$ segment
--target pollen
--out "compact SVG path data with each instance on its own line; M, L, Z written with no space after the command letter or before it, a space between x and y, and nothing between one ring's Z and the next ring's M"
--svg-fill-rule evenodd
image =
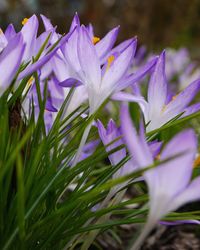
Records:
M174 101L177 97L179 95L176 95L172 97L172 101Z
M155 158L156 160L160 160L161 156L159 153Z
M107 62L107 66L106 70L108 70L115 59L114 55L112 55L108 57Z
M33 84L34 80L34 78L35 77L31 76L27 83L28 88L29 87Z
M25 25L28 21L29 19L28 18L24 18L22 21L22 25Z
M194 160L193 167L195 168L200 166L200 155Z
M92 41L94 45L100 41L100 38L95 36L94 36L92 40Z

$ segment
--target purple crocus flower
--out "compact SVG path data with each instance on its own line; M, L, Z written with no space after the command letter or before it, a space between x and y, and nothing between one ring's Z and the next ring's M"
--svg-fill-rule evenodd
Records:
M0 83L0 95L2 95L5 90L9 87L17 73L22 62L25 46L23 42L23 39L21 33L17 34L13 38L8 41L7 40L3 34L1 34L1 42L0 46L1 51L0 58L0 72L1 76Z
M200 176L191 181L191 179L193 168L193 163L197 150L197 139L193 130L189 129L178 134L165 146L160 155L160 161L168 160L164 163L162 163L158 166L145 172L143 175L148 187L150 200L149 205L150 209L148 219L143 232L136 242L132 249L138 249L144 239L159 220L170 212L175 210L189 202L192 202L200 199L199 186L200 188ZM121 116L122 130L126 144L133 160L133 164L137 164L140 169L144 168L153 164L153 157L151 152L148 147L148 146L143 133L143 138L138 136L130 118L127 107L123 105L121 112Z
M121 145L123 145L123 140L119 137L121 137L121 133L120 129L116 126L115 122L111 119L108 124L106 129L99 119L97 122L97 126L99 134L100 137L103 143L106 147L106 151L108 152L112 150ZM122 160L126 157L126 150L124 147L116 152L108 156L108 157L110 161L113 166L116 165ZM128 168L130 167L130 164L127 162L124 166L115 173L114 177L116 178L120 176L124 175L134 170L132 169ZM108 146L106 145L111 144Z
M181 48L177 50L169 48L167 48L166 51L166 73L167 79L171 80L174 77L178 76L178 75L183 73L184 70L189 63L190 59L189 52L186 48Z
M90 114L94 113L99 107L112 93L115 89L119 82L127 72L129 66L135 51L136 45L136 41L132 40L127 48L116 59L114 56L110 57L107 63L101 68L101 61L97 51L88 34L86 27L81 26L74 34L69 41L65 46L65 54L68 59L68 62L70 66L72 76L66 81L60 84L63 86L71 86L72 79L74 79L74 83L77 82L86 86L88 93L90 108Z
M178 86L180 90L181 90L187 87L189 84L190 83L199 78L200 78L200 70L195 63L191 63L185 68L184 72L182 72L179 76L179 86Z
M112 48L116 40L119 29L119 27L112 29L104 38L100 39L94 36L93 28L90 24L88 27L80 26L80 22L76 13L71 26L73 26L76 22L77 28L67 43L62 46L62 55L57 55L54 59L54 69L57 68L54 72L58 80L62 83L59 84L64 87L69 87L83 85L87 88L90 107L90 114L94 113L103 102L113 93L122 89L125 88L145 75L155 64L155 60L152 61L136 74L129 74L128 71L135 53L136 47L136 39L130 39L122 43L116 47ZM42 18L48 28L52 27L48 20Z
M122 129L117 127L116 123L111 119L110 119L108 123L106 128L105 128L100 120L98 120L96 124L98 129L99 135L103 143L106 148L107 153L108 152L114 149L119 146L123 145L124 143L122 136L121 130ZM125 175L138 169L138 168L137 164L133 164L133 162L128 161L126 164L115 173L114 178L116 178ZM125 148L123 148L115 152L108 156L108 157L110 161L113 166L116 165L126 157L126 152ZM148 147L154 159L155 158L159 155L162 145L162 142L155 141L151 141L153 142L148 143ZM107 145L110 144L109 146Z
M193 82L181 92L169 100L168 91L168 85L166 80L165 71L165 51L160 56L158 60L154 71L151 77L148 88L148 101L145 100L143 96L137 95L132 95L128 93L121 92L114 95L113 98L116 100L124 100L136 102L139 104L144 115L145 123L148 124L147 129L148 132L159 128L181 113L183 113L182 117L188 115L198 111L200 106L199 103L193 105L188 107L189 104L193 99L198 92L200 88L200 81L199 79Z

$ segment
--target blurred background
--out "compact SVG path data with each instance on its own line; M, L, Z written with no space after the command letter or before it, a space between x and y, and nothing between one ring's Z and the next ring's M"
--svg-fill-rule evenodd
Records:
M118 0L44 0L0 0L0 22L1 28L5 28L9 23L13 23L20 30L22 18L31 16L34 13L40 14L41 13L49 17L61 33L66 32L69 27L72 18L75 12L78 11L82 23L87 24L91 21L95 28L96 35L100 37L113 27L119 25L121 26L121 31L119 37L119 41L137 35L140 44L145 44L149 50L161 50L161 48L187 46L196 53L200 45L200 0Z

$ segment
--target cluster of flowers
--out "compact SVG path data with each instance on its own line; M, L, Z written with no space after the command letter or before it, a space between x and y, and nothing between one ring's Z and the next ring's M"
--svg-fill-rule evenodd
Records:
M193 66L183 60L188 58L185 51L181 50L174 65L170 60L170 52L163 51L159 56L151 56L146 60L141 60L139 52L135 58L137 39L133 38L127 40L114 47L119 30L119 26L113 29L101 39L95 36L92 25L86 26L80 24L79 18L76 13L72 22L69 32L63 36L57 33L55 28L45 16L41 16L45 30L42 34L38 35L38 18L34 15L28 19L24 19L21 31L17 33L12 25L9 25L5 32L0 31L0 93L1 97L10 87L13 91L23 84L23 79L28 79L28 83L23 92L22 113L26 120L30 118L33 107L36 121L37 120L40 108L37 92L36 79L33 74L37 73L40 84L42 98L44 98L44 92L46 84L48 92L44 117L47 134L50 130L58 112L72 87L74 91L69 104L63 115L63 119L69 115L84 103L89 103L89 112L85 115L89 117L93 115L108 98L122 102L120 119L122 127L118 128L113 120L109 121L106 129L100 120L91 123L90 127L97 126L100 138L108 151L120 145L125 143L132 158L115 174L115 177L125 175L131 172L151 166L156 159L160 162L157 167L145 171L142 180L146 182L149 190L149 206L150 210L145 229L134 247L138 248L144 238L160 219L170 212L189 202L200 199L200 177L191 181L192 172L195 159L198 155L197 148L197 136L192 129L186 130L178 134L162 149L163 142L153 141L149 142L145 134L160 128L174 119L180 119L190 115L200 110L200 102L190 105L200 88L200 79L198 79L198 73L190 77ZM143 115L145 124L144 128L142 119L139 134L137 132L131 120L127 105L130 101L138 104ZM171 80L176 73L176 65L187 65L188 69L183 80L179 79L183 84L178 87L179 94L175 94L178 89L167 83L167 78ZM124 148L108 156L111 164L116 165L127 155ZM146 99L142 94L141 87L147 74L150 75ZM80 153L84 148L90 128L88 128L85 134ZM191 78L193 82L185 84L185 80ZM78 154L73 165L80 159ZM109 143L120 137L114 144Z

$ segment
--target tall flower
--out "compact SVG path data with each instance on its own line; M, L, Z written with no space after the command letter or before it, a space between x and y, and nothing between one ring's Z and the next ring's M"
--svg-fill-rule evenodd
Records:
M111 119L108 123L107 128L104 127L100 120L97 121L97 126L99 135L103 143L106 147L106 151L108 152L114 149L119 146L123 145L124 142L123 141L121 137L121 133L120 129L116 126L115 122ZM115 152L108 156L108 157L110 161L113 166L116 165L126 157L126 150L127 149L123 148ZM131 165L127 162L126 164L115 173L114 177L118 177L126 174L132 171L133 171L134 168L130 166ZM108 146L106 145L111 144Z
M197 149L197 139L193 130L189 129L182 132L177 135L165 146L160 155L160 160L165 161L158 166L144 173L144 178L148 187L150 200L149 205L150 209L148 219L144 229L141 235L136 242L132 249L138 249L144 239L159 220L170 212L175 210L187 203L200 199L200 195L199 191L200 185L200 176L191 181L193 167L193 163ZM139 168L143 168L153 164L153 158L144 136L139 138L130 118L127 107L123 107L121 111L121 116L122 130L126 144L131 155L135 165L135 161Z
M151 131L155 129L159 128L181 113L183 113L181 117L186 116L198 111L200 107L199 103L188 106L198 92L200 88L200 81L199 79L193 82L181 92L175 96L171 97L168 91L168 86L165 74L165 51L160 56L158 60L154 71L152 74L148 87L148 101L145 100L143 96L139 95L134 95L127 93L122 92L114 95L113 98L116 100L125 100L130 101L137 102L140 106L144 115L145 123L148 124L147 131Z
M17 73L22 62L22 58L24 53L25 46L23 42L22 36L20 33L16 35L12 38L8 42L5 37L2 40L1 46L0 63L0 76L1 74L0 83L0 95L2 95L5 90L9 87ZM4 36L2 32L1 37L1 38Z

